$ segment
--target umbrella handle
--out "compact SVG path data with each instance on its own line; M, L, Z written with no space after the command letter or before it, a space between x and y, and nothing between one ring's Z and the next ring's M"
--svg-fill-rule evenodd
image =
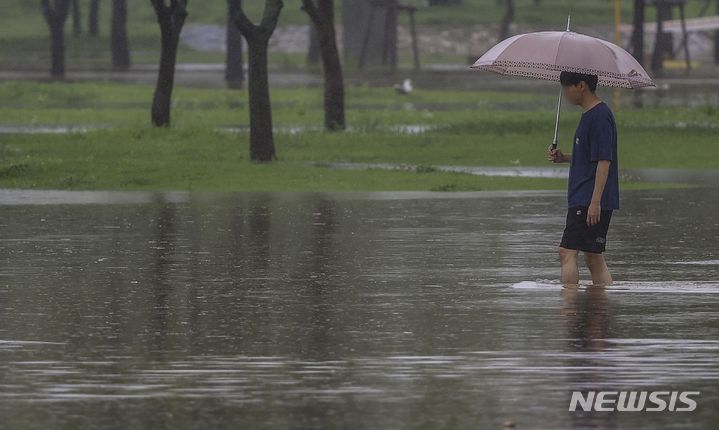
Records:
M554 136L550 147L552 150L557 149L558 139L558 128L560 117L561 107L562 95L563 91L560 85L559 95L557 104L557 108L555 121Z

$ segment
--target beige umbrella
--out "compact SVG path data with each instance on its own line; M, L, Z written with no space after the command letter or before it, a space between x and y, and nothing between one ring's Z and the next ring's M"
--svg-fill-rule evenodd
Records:
M495 45L474 63L470 68L494 72L503 75L527 77L554 81L558 81L561 71L575 72L598 76L598 85L635 89L655 85L649 75L634 57L622 48L612 43L600 39L569 31L569 19L566 31L547 31L522 34L511 37ZM560 115L562 94L560 89L552 148L556 148L558 125Z

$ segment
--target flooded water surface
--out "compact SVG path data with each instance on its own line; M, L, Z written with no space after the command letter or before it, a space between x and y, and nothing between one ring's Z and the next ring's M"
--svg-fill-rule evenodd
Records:
M517 429L652 428L711 428L719 419L719 217L714 189L624 192L621 210L612 218L607 257L621 291L589 288L576 291L559 288L556 250L564 223L564 193L444 193L268 194L102 193L0 193L0 429L124 429L303 428L336 429L500 429L510 421ZM568 412L574 390L699 391L695 412Z

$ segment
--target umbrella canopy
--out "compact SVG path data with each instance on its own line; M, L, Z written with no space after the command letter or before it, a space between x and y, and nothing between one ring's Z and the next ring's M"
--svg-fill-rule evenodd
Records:
M520 76L555 81L559 81L559 75L563 71L597 75L599 85L634 89L656 85L641 65L624 49L612 43L600 39L570 31L545 31L516 35L497 44L476 61L471 67L475 69L489 71L505 75Z

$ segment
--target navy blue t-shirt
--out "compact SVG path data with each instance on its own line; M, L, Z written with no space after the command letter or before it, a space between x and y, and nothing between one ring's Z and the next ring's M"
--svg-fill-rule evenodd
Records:
M589 206L593 194L597 164L599 160L611 160L606 184L601 199L601 210L614 210L619 208L619 193L617 143L617 131L614 116L606 103L601 102L582 114L582 115L574 136L571 162L568 185L568 207Z

